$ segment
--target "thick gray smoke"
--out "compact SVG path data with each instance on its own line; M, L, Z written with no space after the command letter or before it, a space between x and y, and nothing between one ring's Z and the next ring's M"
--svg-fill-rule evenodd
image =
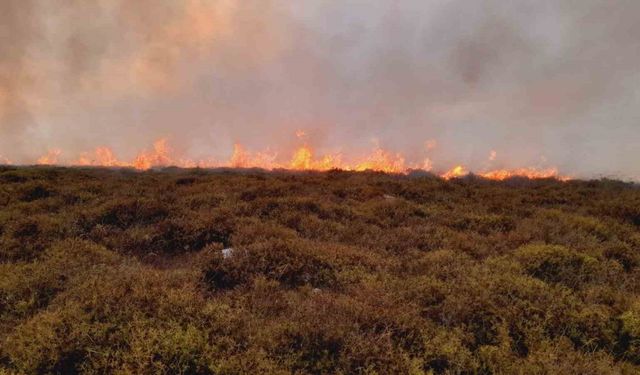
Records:
M296 142L295 129L306 130L310 142L321 152L365 153L376 144L417 161L427 156L442 170L461 163L472 169L556 165L563 172L582 177L611 176L640 178L640 0L518 0L510 1L378 0L293 1L289 0L1 0L0 5L0 155L19 163L31 163L50 149L58 147L69 160L98 146L109 146L123 159L131 158L159 137L167 137L175 150L193 158L228 158L236 141L253 150L290 150ZM426 150L427 140L437 140L437 147ZM490 150L496 150L495 161L489 161Z

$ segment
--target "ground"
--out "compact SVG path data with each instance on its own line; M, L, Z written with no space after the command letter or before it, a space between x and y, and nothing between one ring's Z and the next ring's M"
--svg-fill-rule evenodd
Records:
M323 173L167 169L145 172L127 170L0 167L0 373L37 373L340 374L439 373L496 374L631 374L640 372L640 186L616 181L569 181L512 179L500 182L470 177L448 181L426 174L396 175L334 171Z

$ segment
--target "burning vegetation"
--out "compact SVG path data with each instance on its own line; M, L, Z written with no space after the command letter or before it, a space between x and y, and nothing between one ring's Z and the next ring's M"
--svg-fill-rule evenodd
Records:
M268 170L317 171L341 170L348 171L372 171L403 174L415 170L431 171L446 179L462 177L471 173L464 166L458 165L441 172L434 172L432 162L427 156L419 162L408 162L402 154L389 151L377 146L366 156L347 158L341 153L318 155L313 148L305 142L306 134L299 130L296 135L303 144L294 150L290 157L274 152L250 152L242 144L236 143L233 148L233 153L227 161L209 159L199 160L177 157L165 137L154 142L152 149L139 152L132 161L120 161L109 147L99 147L92 152L82 154L79 158L66 163L61 160L62 151L54 148L38 159L36 165L52 165L63 164L75 166L127 167L143 170L148 170L154 167L165 167L174 166L184 168L256 168ZM510 169L487 169L474 172L483 178L497 180L504 180L512 177L569 179L569 176L561 175L556 167L527 167ZM438 144L431 139L425 143L425 152L431 151ZM497 152L492 150L488 158L491 163L497 159Z
M640 372L640 190L637 185L607 180L594 181L510 178L496 171L496 181L452 172L449 179L423 173L396 174L342 171L304 172L244 170L160 169L137 171L127 168L0 167L0 373L60 373L307 374L362 373L463 374L483 373L631 374ZM136 159L144 166L174 164L159 142L155 150ZM299 169L320 169L304 150L300 152ZM99 152L109 166L124 166L105 148ZM235 162L244 163L257 156L237 152Z

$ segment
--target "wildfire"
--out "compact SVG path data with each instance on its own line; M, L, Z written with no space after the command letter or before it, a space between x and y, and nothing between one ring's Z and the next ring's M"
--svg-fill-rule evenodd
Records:
M291 169L298 170L307 170L312 169L312 163L313 153L309 147L303 146L296 151L290 164Z
M82 153L78 159L70 163L71 165L86 166L127 167L143 170L147 170L153 167L174 166L188 168L197 167L208 168L225 167L240 168L285 169L302 171L309 170L325 171L332 169L339 169L351 171L362 171L371 170L392 173L405 173L409 170L416 169L430 171L434 168L431 159L425 158L422 163L408 164L402 154L390 152L377 145L370 153L359 158L346 160L341 153L317 155L314 149L307 142L307 134L299 130L296 135L302 145L293 151L289 160L281 163L278 153L268 151L264 152L251 152L239 143L234 144L233 152L228 160L194 160L176 157L166 138L162 138L154 142L151 149L141 151L132 161L123 161L117 158L112 149L102 146L91 152ZM556 168L520 168L516 169L488 169L475 174L487 179L502 180L517 176L527 177L532 179L547 178L569 179L561 175ZM45 165L58 164L62 151L58 149L53 149L38 159L36 163ZM463 177L471 173L462 165L458 165L439 175L446 180ZM436 141L432 140L425 142L426 151L436 148ZM493 163L498 155L495 151L491 151L489 159ZM7 159L0 158L0 163L10 163Z
M200 167L213 167L226 166L236 168L250 168L255 167L267 169L274 169L282 167L275 162L278 154L268 152L254 153L248 152L241 144L237 143L234 146L234 151L228 163L219 163L213 162L205 163Z
M374 170L392 173L401 173L407 170L404 158L399 154L393 154L378 147L374 151L372 154L365 158L363 162L358 163L353 169L357 171ZM350 167L345 169L351 169Z
M556 168L541 169L531 168L518 168L520 169L508 170L503 169L495 170L478 174L482 177L489 179L500 180L504 180L509 178L518 176L521 177L525 177L533 179L550 178L557 178L563 180L568 178L561 176Z
M429 158L425 158L422 165L420 169L424 170L425 171L431 171L433 168L433 163Z
M44 155L37 160L36 164L41 165L51 165L56 164L58 163L58 159L62 152L60 149L50 149L46 155Z
M441 177L448 180L449 179L462 177L469 174L469 172L465 170L464 166L458 165L441 175Z
M166 138L163 138L156 141L153 146L153 150L148 152L144 152L138 155L133 164L136 169L149 169L154 166L163 166L173 164L172 160L169 156L169 151Z
M120 167L127 166L127 164L118 160L111 149L107 147L99 147L92 153L83 153L81 156L74 164L81 166L93 166L116 167Z

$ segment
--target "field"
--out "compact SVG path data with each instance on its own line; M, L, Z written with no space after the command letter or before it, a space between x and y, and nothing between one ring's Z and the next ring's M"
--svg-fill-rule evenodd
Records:
M616 181L569 181L512 179L500 182L470 177L448 181L425 174L399 175L334 171L319 173L166 169L142 173L128 170L0 167L0 373L325 374L442 374L631 374L640 372L640 187Z

